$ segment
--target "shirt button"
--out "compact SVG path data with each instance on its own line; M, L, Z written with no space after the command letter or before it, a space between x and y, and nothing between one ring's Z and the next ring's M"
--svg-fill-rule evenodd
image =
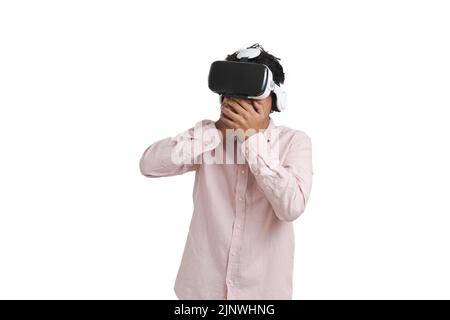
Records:
M235 256L235 252L232 252L231 255L234 256Z
M243 170L241 170L241 173L244 174L246 172Z
M236 224L236 228L240 228L240 224Z
M233 286L233 282L230 278L228 281L228 284L231 286Z
M239 200L240 201L242 201L244 199L240 197Z

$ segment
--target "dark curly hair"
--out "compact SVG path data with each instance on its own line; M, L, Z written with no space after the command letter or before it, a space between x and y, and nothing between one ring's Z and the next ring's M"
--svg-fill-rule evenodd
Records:
M277 61L282 59L276 57L265 50L262 46L256 43L251 46L246 48L258 48L261 50L261 54L259 56L244 62L253 63L257 63L264 64L272 71L273 77L274 82L278 85L283 84L285 80L285 76L282 65ZM237 57L238 51L227 55L225 60L230 61L241 62ZM272 91L272 105L271 112L278 111L276 107L276 96Z

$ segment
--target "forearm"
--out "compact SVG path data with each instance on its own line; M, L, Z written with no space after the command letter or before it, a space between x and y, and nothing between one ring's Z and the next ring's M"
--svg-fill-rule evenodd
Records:
M252 173L267 199L271 204L276 215L281 220L288 221L292 221L298 218L304 211L311 191L312 181L312 176L311 143L309 137L299 135L293 138L290 150L287 154L283 165L280 160L279 156L267 142L262 133L258 133L248 138L243 143L242 148Z
M182 174L188 171L196 170L201 160L202 154L215 148L220 142L220 137L213 121L207 120L198 121L195 126L173 137L166 138L158 141L149 146L144 152L140 160L140 170L143 175L149 177L158 177L176 175Z

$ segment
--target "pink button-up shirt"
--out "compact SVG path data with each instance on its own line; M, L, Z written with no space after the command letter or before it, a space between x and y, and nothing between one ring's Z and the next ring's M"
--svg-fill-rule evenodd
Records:
M175 283L174 290L179 299L292 299L292 289L294 258L294 231L292 222L304 212L312 186L312 174L311 140L305 132L282 126L276 126L271 118L269 127L263 131L252 135L245 140L222 137L212 120L201 120L193 127L175 136L155 142L146 149L140 161L140 169L143 175L154 178L182 174L189 171L195 171L195 181L193 189L194 208L186 243Z

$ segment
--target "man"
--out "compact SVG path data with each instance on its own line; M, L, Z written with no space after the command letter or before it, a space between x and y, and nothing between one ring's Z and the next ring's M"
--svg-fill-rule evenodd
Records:
M294 257L294 235L293 222L304 212L311 190L313 173L311 151L311 138L302 131L276 125L270 115L276 108L276 95L272 93L266 98L261 100L223 97L219 119L215 121L205 119L196 123L193 127L175 136L155 142L146 149L140 161L140 172L147 177L159 177L176 175L195 170L195 180L193 192L194 209L188 235L174 288L178 299L292 299L292 288ZM263 50L261 55L250 62L264 64L270 68L274 82L279 85L284 82L284 71L277 58ZM227 56L227 61L238 61L236 53Z

